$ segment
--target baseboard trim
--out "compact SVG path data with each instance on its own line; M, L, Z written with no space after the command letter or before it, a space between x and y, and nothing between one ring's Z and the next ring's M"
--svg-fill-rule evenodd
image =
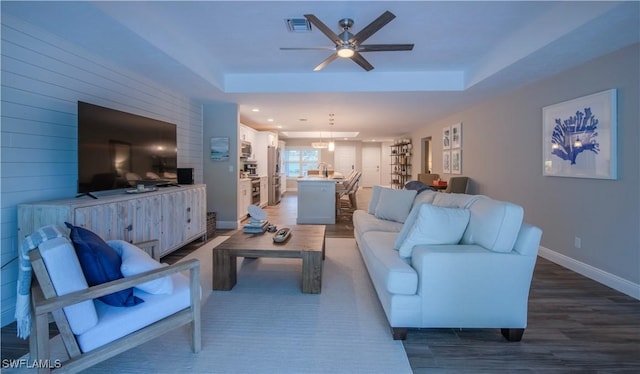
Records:
M217 221L216 223L216 227L219 229L226 229L233 230L238 228L238 222L236 221Z
M637 284L620 277L597 268L577 260L547 248L539 246L539 255L544 258L555 263L578 273L584 276L634 298L640 300L640 284Z

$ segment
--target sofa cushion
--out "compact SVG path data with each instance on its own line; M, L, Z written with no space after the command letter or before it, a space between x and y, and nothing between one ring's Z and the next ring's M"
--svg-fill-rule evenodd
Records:
M475 201L482 198L486 198L486 196L480 195L459 194L451 193L438 193L434 198L433 205L447 207L463 208L467 208Z
M363 210L356 210L353 214L353 222L355 234L360 237L365 233L371 231L379 231L396 233L402 230L403 224L398 222L391 221L380 219L371 214L370 214Z
M153 259L147 252L132 244L122 240L111 240L106 243L115 250L120 255L122 262L120 269L124 278L166 266ZM151 294L171 294L173 291L173 284L170 276L166 276L158 279L140 284L134 287Z
M417 292L418 282L418 276L415 270L403 259L398 254L393 248L393 244L395 240L396 233L372 231L364 234L361 238L361 250L371 279L384 286L387 292L392 294L413 295Z
M459 243L464 233L468 223L470 214L467 209L440 207L428 204L421 204L415 222L409 232L399 249L399 255L404 258L410 258L415 245L426 244L436 245L453 244Z
M121 264L121 260L117 253L101 238L96 234L89 230L75 226L69 223L65 223L71 231L70 237L73 242L77 256L88 284L92 286L123 278L120 268ZM143 302L144 301L134 296L132 287L98 298L102 301L110 305L117 306L132 306Z
M385 188L379 185L374 185L372 189L372 194L368 208L368 213L371 214L375 214L375 212L377 205L379 201L381 189Z
M415 197L412 205L412 209L417 206L418 206L423 203L427 203L432 204L436 196L442 194L438 192L431 190L425 190L423 191L418 193L416 197Z
M517 205L507 202L499 201L487 198L475 200L469 207L470 213L469 224L461 241L462 244L477 244L496 252L511 252L514 247L523 219L523 208Z
M55 291L58 296L65 295L72 292L83 290L89 288L84 276L73 246L71 242L65 237L59 237L42 242L39 246L39 250ZM65 307L63 309L71 329L74 334L81 334L94 326L99 322L93 300L87 300L82 302Z
M409 232L413 226L418 215L420 205L424 203L431 204L438 192L429 190L424 190L426 191L421 192L416 196L412 205L412 208L403 225L395 241L394 246L395 249L399 249L402 243L406 238Z
M179 273L171 275L174 292L170 295L153 295L137 289L134 290L136 297L146 300L145 302L128 308L117 307L111 306L99 301L95 302L96 308L99 318L99 323L95 326L77 337L78 344L83 352L88 352L121 337L125 336L185 308L190 305L190 291L188 278Z
M397 189L383 188L380 192L379 200L375 211L375 215L377 218L389 220L403 223L406 219L410 211L414 199L416 195L416 190L401 190Z

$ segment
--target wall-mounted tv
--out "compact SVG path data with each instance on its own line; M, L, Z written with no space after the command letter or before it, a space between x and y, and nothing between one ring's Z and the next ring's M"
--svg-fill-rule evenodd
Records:
M177 163L176 125L174 124L78 101L78 193L84 193L136 187L140 183L151 186L163 183L175 182Z

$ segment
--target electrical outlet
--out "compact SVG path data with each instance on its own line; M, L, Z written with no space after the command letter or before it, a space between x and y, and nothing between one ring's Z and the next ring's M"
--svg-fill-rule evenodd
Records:
M581 249L581 238L576 236L574 239L574 247L579 249L580 247Z

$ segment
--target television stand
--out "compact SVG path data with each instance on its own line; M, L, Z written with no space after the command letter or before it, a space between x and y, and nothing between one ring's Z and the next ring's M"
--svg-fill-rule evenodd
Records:
M117 194L105 194L93 192L100 199L76 198L22 204L18 205L18 232L21 238L43 226L50 224L57 224L63 227L65 222L91 230L105 240L119 239L131 242L140 242L157 238L161 243L156 255L161 257L207 234L206 191L206 184L196 184L173 188L158 189L145 193L126 193L120 189Z

